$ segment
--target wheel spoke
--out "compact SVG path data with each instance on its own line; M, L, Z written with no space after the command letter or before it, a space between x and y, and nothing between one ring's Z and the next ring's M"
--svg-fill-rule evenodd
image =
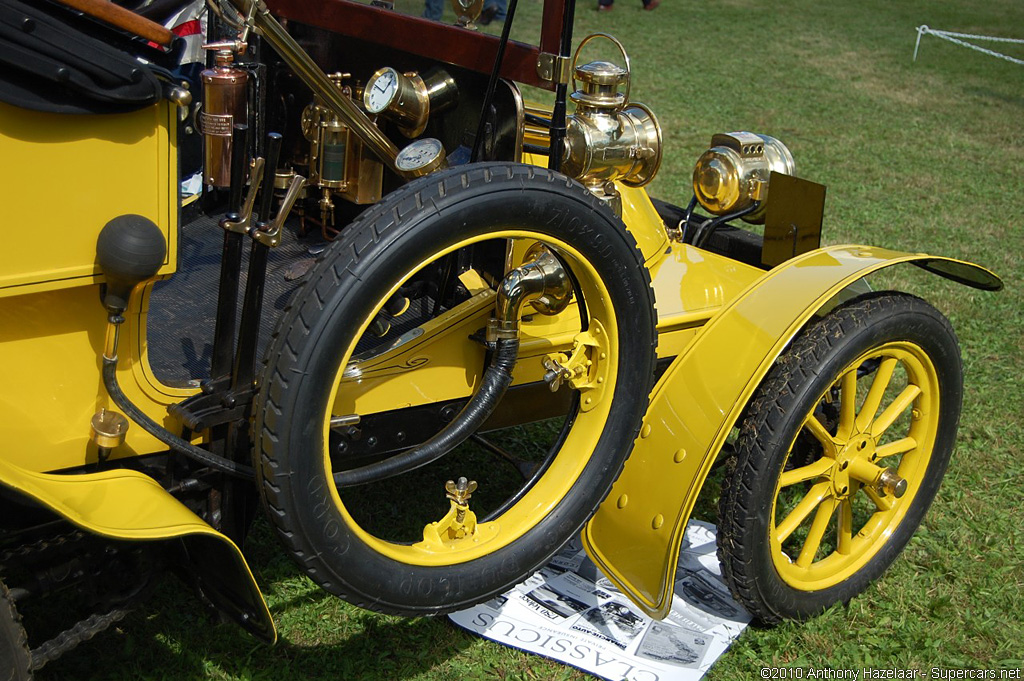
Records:
M883 412L871 426L871 435L876 438L883 434L901 414L909 408L913 402L922 392L918 386L914 385L908 385L901 393Z
M893 501L889 497L880 495L874 488L869 485L865 485L862 489L874 503L879 511L888 511L892 509L893 505Z
M808 567L813 561L826 531L830 519L837 505L837 499L830 498L821 504L818 508L802 549L796 561L798 567Z
M820 421L811 413L803 424L811 433L824 447L826 452L831 452L834 447L834 441L832 435L828 432Z
M853 523L852 510L852 503L850 497L840 501L837 528L837 550L840 555L849 555L852 547L852 527Z
M780 477L779 488L790 486L797 483L811 480L825 474L830 470L834 463L832 459L826 458L822 458L810 464L784 472Z
M907 453L917 447L917 440L912 437L905 437L898 440L877 447L875 451L875 458L880 459L895 455Z
M842 376L840 391L840 416L837 433L838 439L847 439L852 434L856 416L857 374L857 370L853 369Z
M867 395L856 419L856 426L859 431L864 432L874 419L898 362L897 358L886 358L880 365Z
M785 541L822 501L829 495L830 482L824 481L814 485L807 494L776 528L777 539L780 544Z

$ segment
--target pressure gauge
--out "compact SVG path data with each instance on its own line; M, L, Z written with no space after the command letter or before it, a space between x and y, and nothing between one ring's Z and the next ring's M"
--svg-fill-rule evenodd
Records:
M413 142L399 152L395 161L395 166L400 172L413 174L417 176L425 175L443 166L446 160L443 146L439 140L432 138L423 138Z
M363 99L366 110L372 114L379 114L389 107L395 99L399 91L399 73L391 67L384 67L375 72L365 86Z

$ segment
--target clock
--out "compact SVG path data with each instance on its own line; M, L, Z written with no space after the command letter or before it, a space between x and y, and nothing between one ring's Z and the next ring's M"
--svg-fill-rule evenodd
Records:
M415 72L401 73L391 67L384 67L377 70L369 79L363 91L363 102L365 110L372 115L379 115L396 123L400 132L410 138L416 138L424 132L430 115L442 112L454 106L458 98L458 90L451 76L439 68L432 69L422 76Z
M391 67L384 67L375 72L365 86L363 97L364 106L370 114L380 114L394 104L399 91L399 73Z

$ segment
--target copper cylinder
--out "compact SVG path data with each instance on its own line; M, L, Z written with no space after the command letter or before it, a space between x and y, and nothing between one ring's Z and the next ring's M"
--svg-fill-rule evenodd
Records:
M234 64L232 52L226 50L216 52L215 66L201 72L204 91L203 109L199 114L199 128L204 136L204 183L221 188L230 185L232 130L235 123L243 124L247 123L247 90L248 72Z

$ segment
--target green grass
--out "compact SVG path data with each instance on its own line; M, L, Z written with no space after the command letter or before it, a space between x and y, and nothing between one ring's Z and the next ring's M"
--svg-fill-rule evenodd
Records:
M1024 465L1017 445L1024 440L1021 377L1024 373L1022 229L1024 190L1024 68L926 36L918 62L911 62L916 26L1024 38L1024 5L1011 0L913 3L872 0L859 2L665 1L655 13L641 12L639 0L618 0L613 13L597 15L590 2L580 3L575 36L609 30L624 42L632 58L634 98L652 106L665 130L665 163L650 193L679 204L688 201L692 164L715 132L746 129L775 135L791 146L801 175L829 186L824 240L829 243L855 242L939 253L977 261L1000 273L1008 287L997 294L976 292L903 267L884 280L929 298L950 316L963 344L966 387L959 443L943 486L921 529L888 573L847 607L837 607L809 622L749 629L709 673L711 679L757 678L761 666L785 664L840 668L880 667L1021 667L1024 632L1024 532ZM442 619L405 619L364 612L323 594L296 571L261 524L249 552L279 627L282 641L274 648L261 646L230 624L215 624L190 595L172 583L110 633L46 669L40 678L281 679L582 679L586 674L464 634ZM532 39L538 34L540 2L522 0L517 38ZM699 505L699 516L713 520L717 488L709 484ZM406 0L404 6L417 13L419 4Z

